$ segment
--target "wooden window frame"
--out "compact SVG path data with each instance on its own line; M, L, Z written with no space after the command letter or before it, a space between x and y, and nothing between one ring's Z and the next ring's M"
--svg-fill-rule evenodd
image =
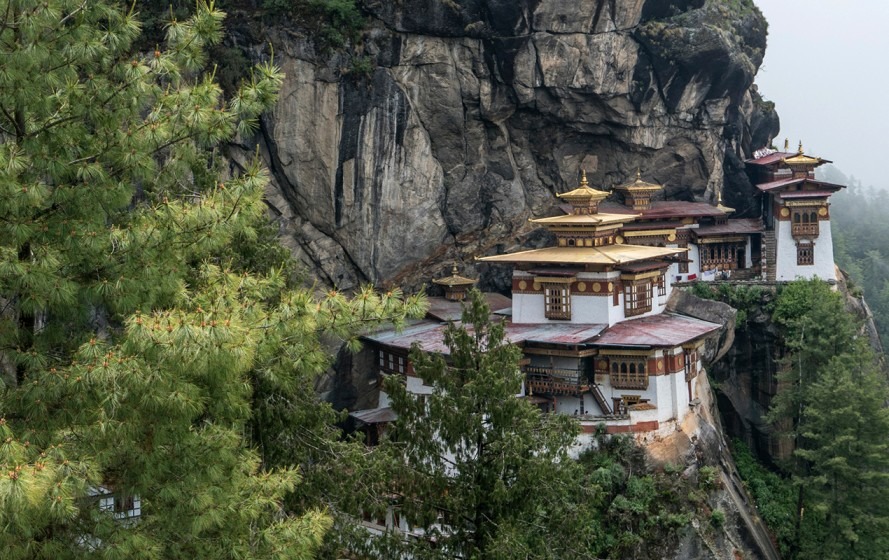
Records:
M696 349L684 349L684 359L685 381L687 382L696 377L698 373L699 365L699 361L698 350Z
M652 295L653 285L651 279L624 284L624 303L625 315L629 317L643 314L652 311L653 299Z
M541 282L544 298L544 310L546 319L563 320L571 320L571 295L570 284L566 283L559 283Z
M815 264L814 251L814 244L810 243L797 243L797 266L812 266Z
M648 359L644 356L609 356L610 368L611 386L616 389L635 389L644 390L648 388L649 381L646 363Z

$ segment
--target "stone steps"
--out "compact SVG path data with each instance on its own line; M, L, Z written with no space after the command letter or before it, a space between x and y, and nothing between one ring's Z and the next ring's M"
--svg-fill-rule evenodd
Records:
M766 281L774 282L776 279L776 268L777 246L774 230L768 230L763 233L763 255L766 264L764 273Z

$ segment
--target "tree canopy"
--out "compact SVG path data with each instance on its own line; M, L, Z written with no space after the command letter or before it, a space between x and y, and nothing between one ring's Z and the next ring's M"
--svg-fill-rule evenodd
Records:
M789 549L790 558L887 558L886 530L889 525L889 499L887 481L889 474L889 410L885 406L889 399L886 377L857 320L844 308L843 295L818 279L792 282L781 289L773 316L775 322L783 327L786 346L790 351L784 362L784 371L779 380L780 389L771 406L769 418L785 428L782 435L794 440L793 456L785 465L797 489L796 530Z
M263 465L250 431L261 403L255 401L260 384L289 396L325 367L331 359L318 338L322 332L353 341L357 327L389 318L397 323L421 307L421 297L405 301L397 291L379 295L367 288L351 299L335 292L319 296L292 284L285 255L268 231L262 194L268 178L257 160L233 172L223 157L225 141L248 138L261 112L274 103L282 77L270 60L255 67L236 93L225 99L205 65L207 48L220 41L223 12L201 2L190 19L169 22L165 42L149 53L133 49L141 28L137 16L114 1L49 0L42 2L4 0L0 2L0 364L3 386L0 402L0 521L4 528L0 541L5 558L308 558L331 521L317 505L288 516L281 505L300 480L295 463L272 470ZM98 507L100 494L110 494L121 503L138 496L142 509L138 520L119 519L128 512Z

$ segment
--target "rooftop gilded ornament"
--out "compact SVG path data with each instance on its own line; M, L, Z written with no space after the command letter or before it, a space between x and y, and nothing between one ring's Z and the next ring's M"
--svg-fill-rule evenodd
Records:
M647 182L642 179L641 170L637 170L636 177L634 181L615 187L616 190L628 191L632 193L656 192L662 189L662 186L657 184Z
M576 210L585 208L594 210L600 201L608 197L608 193L590 187L586 175L585 170L583 170L579 187L569 192L558 194L556 196L566 201Z
M433 283L447 287L466 286L470 286L475 284L477 280L459 276L456 263L454 263L452 270L452 275L450 276L438 279L433 279Z
M718 192L717 209L721 211L726 214L734 213L735 209L723 205L722 190L721 188Z
M804 154L803 144L800 140L798 151L796 155L782 159L782 162L787 165L798 168L803 167L818 166L824 163L829 163L829 162L820 158L809 156Z

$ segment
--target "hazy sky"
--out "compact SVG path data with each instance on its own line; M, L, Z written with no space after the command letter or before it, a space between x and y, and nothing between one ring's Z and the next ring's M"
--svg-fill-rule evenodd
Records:
M806 153L831 160L847 175L853 175L867 185L889 187L889 168L883 146L889 136L889 78L886 61L889 50L889 0L755 0L769 22L768 45L764 62L755 80L763 97L776 103L781 122L781 131L775 141L777 148L783 148L784 138L789 137L792 150L801 139Z

